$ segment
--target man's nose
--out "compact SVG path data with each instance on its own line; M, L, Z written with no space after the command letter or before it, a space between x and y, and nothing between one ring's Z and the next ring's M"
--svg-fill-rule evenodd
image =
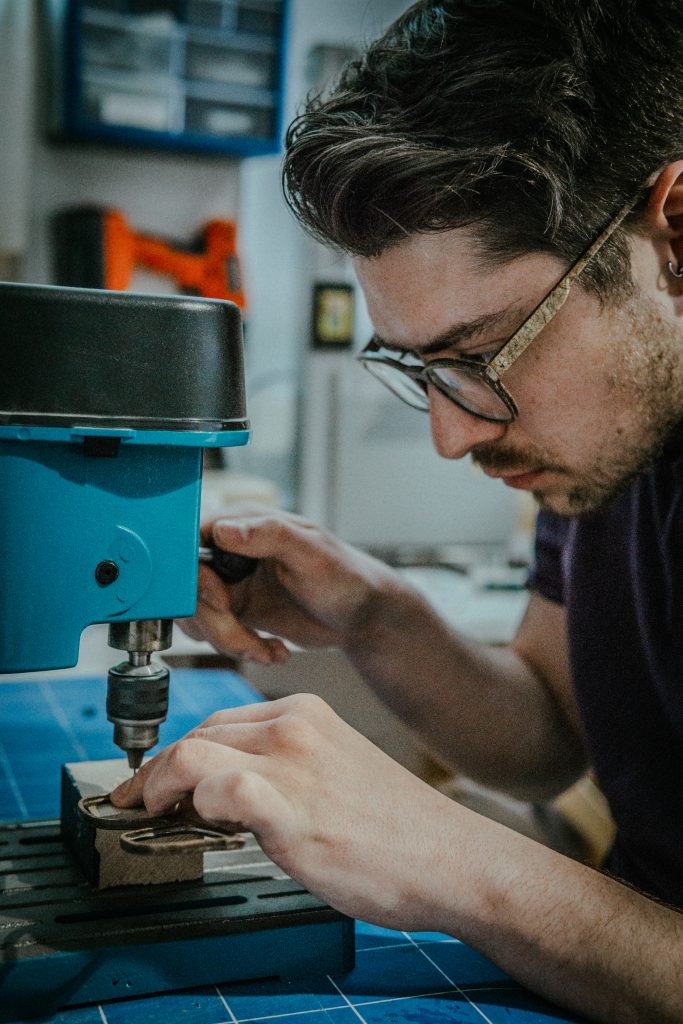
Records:
M459 459L468 454L473 447L480 444L500 439L507 431L507 424L488 421L470 414L440 393L435 387L429 386L430 407L429 412L433 444L440 457L451 459Z

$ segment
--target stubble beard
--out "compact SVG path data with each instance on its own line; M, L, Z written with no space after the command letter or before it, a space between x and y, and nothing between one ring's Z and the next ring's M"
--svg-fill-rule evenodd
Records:
M598 452L589 468L582 471L563 464L538 447L516 450L483 446L472 453L475 462L488 468L500 470L537 466L557 474L560 482L546 491L532 492L540 507L567 516L583 516L599 511L628 489L634 481L661 453L668 440L681 429L683 422L683 384L680 364L683 347L683 330L674 337L671 323L664 320L659 309L651 299L641 294L634 294L622 305L617 320L621 325L620 339L613 344L608 387L615 416L621 410L627 410L626 425L611 429L607 426Z

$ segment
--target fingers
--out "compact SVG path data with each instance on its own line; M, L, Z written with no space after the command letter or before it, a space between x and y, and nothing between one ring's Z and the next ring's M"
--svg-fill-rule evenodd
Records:
M217 594L214 581L202 575L206 583L198 609L200 626L211 641L222 649L230 649L227 643L239 644L244 656L265 662L286 659L286 649L279 643L265 644L244 631L253 628L266 631L305 646L333 645L345 642L344 631L353 620L356 607L365 602L372 587L368 581L370 575L360 564L358 553L334 540L327 532L293 514L242 506L202 526L204 539L224 550L257 559L259 563L255 574ZM222 610L226 596L232 607L232 618L239 620L241 633L216 635L217 622L210 617L211 604Z
M232 752L235 757L256 757L271 750L274 742L273 731L262 727L285 717L319 714L321 709L327 707L320 699L310 694L298 694L272 701L266 701L215 712L191 731L180 741L168 747L142 766L135 776L118 786L110 795L115 806L132 807L144 802L153 813L161 813L182 799L183 795L193 790L202 773L207 774L218 764L220 769L226 770L226 763L221 758ZM157 782L151 786L152 778L165 775L175 776L175 784ZM172 801L159 810L158 803L161 799ZM154 810L148 802L150 798L154 804Z
M297 711L305 705L308 697L313 701L317 699L305 694L295 694L280 699L265 701L233 708L219 710L211 715L195 728L200 729L207 729L215 726L242 723L253 723L269 721L293 711Z
M275 513L269 510L257 515L238 515L234 512L225 515L209 524L210 537L217 545L225 550L258 558L274 558L283 565L295 566L297 571L305 571L306 566L315 562L320 555L317 546L311 544L311 536L317 529L300 518L291 514Z
M318 529L315 525L302 516L292 512L285 512L263 504L245 501L232 503L219 515L210 520L205 520L201 525L201 534L202 542L206 543L213 539L213 527L216 522L223 521L239 524L248 520L258 521L273 520L288 522L303 529L314 530Z
M175 620L182 631L191 638L198 641L202 641L206 639L204 634L197 621L193 618L183 618Z
M285 715L293 714L310 717L323 711L330 711L329 706L322 698L315 694L306 692L298 692L284 697L217 711L207 718L204 724L208 725L244 721L264 721Z
M216 573L206 565L200 563L198 570L198 601L217 612L224 613L230 611L230 604L228 594L225 586Z
M275 720L280 716L269 703L217 713L186 738L163 751L142 767L136 776L116 788L110 796L114 806L127 807L144 803L150 814L159 815L173 811L179 803L187 809L191 804L198 815L204 820L247 829L261 836L276 824L280 836L291 834L295 823L293 807L287 797L262 775L263 762L253 751L269 748L268 718ZM266 716L261 721L230 723L225 720L240 712Z
M193 799L195 809L202 818L211 822L224 823L237 821L259 837L276 822L280 835L291 834L294 815L293 807L286 797L257 772L249 770L232 769L205 777L196 786Z
M254 754L262 754L268 752L270 745L268 738L268 731L264 726L263 722L255 723L219 724L199 726L187 733L184 739L201 739L234 749Z
M199 604L194 620L203 637L219 650L238 658L251 660L261 664L271 664L284 661L289 657L289 650L282 641L273 637L262 637L245 627L229 613L220 613L204 605Z
M210 775L232 770L249 770L256 759L253 755L198 738L188 738L171 745L142 767L133 778L117 787L111 794L111 801L116 806L126 807L135 806L143 802L151 815L160 815L170 811L189 793L193 793L199 782Z
M196 639L205 639L218 649L239 658L251 660L263 664L281 663L289 657L289 650L280 639L262 637L241 624L231 611L228 592L219 578L208 566L200 565L198 577L198 603L196 612L188 627L184 624L183 629Z
M215 742L219 727L247 725L252 726L275 719L297 705L296 697L288 697L273 701L265 701L215 712L184 737L182 742L198 739L204 742ZM172 769L179 752L171 753L178 744L173 744L145 763L135 775L116 788L111 795L114 805L129 807L138 805L143 802L143 792L148 780L153 773ZM239 737L235 736L245 752L250 749L247 742L247 732L243 731ZM250 739L256 744L255 734L252 729ZM208 736L212 739L202 738Z

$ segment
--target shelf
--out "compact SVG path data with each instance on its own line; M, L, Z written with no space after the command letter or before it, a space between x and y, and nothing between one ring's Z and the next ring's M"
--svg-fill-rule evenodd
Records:
M276 152L280 144L285 16L286 0L163 0L150 6L148 0L62 0L62 15L57 34L63 45L61 82L63 100L51 130L63 140L96 140L129 146L242 154Z

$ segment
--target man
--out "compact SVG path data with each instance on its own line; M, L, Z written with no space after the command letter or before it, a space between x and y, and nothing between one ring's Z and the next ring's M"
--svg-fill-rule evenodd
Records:
M683 878L683 490L683 64L683 16L679 0L427 0L414 6L346 72L331 98L314 101L289 131L285 175L291 205L312 232L352 254L377 335L362 358L398 395L429 414L435 448L447 459L470 454L487 473L535 494L542 508L528 613L509 649L488 649L460 637L390 570L293 515L232 514L205 528L221 547L262 559L253 578L228 590L203 566L198 613L187 629L220 647L268 663L287 657L281 640L258 636L256 628L305 644L338 644L384 700L422 733L434 750L472 777L520 796L542 798L564 789L592 763L611 805L619 833L605 873L594 872L446 800L400 768L314 698L306 695L216 714L184 740L158 755L115 799L162 812L188 792L205 818L244 822L283 869L344 912L391 927L447 931L479 949L527 986L594 1019L617 1023L683 1021Z

